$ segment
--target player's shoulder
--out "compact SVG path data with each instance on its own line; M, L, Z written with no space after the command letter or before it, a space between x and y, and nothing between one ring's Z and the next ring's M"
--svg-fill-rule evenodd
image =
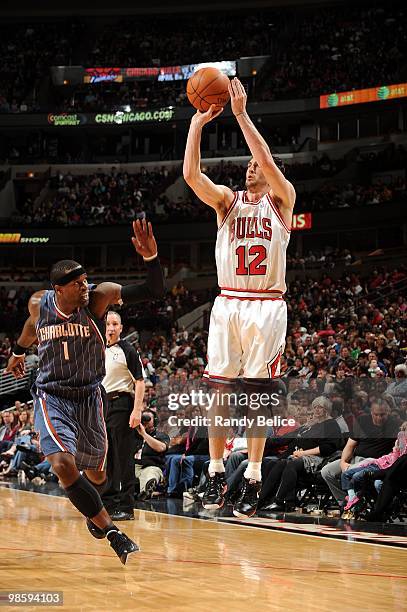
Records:
M29 306L39 306L44 297L48 297L53 291L54 290L44 289L35 292L31 295L28 302Z
M39 319L40 313L41 305L46 298L50 292L50 290L43 289L45 290L40 290L33 293L30 297L28 301L28 310L30 314L31 318Z
M42 297L47 294L49 294L54 291L50 289L43 289L37 291L32 294L31 295L29 299L32 300L41 300Z

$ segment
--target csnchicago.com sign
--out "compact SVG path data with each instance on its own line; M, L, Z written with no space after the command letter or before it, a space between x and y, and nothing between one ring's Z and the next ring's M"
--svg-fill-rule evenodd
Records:
M118 124L116 125L130 124L155 121L159 122L164 121L170 121L173 117L176 110L172 108L163 108L152 111L126 112L118 111L114 113L104 113L95 115L95 123L100 124Z

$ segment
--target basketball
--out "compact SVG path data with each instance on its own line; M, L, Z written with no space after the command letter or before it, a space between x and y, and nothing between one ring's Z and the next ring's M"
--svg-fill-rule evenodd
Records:
M228 77L216 68L212 67L207 67L197 70L188 81L187 86L187 96L191 104L199 111L206 112L213 103L219 108L224 107L228 102L230 98L228 89L229 81Z

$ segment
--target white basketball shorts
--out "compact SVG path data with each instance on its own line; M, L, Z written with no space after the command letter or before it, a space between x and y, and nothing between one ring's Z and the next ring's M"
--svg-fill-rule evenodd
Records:
M280 358L285 346L285 342L287 323L287 307L285 301L281 298L269 299L243 299L229 298L221 295L216 298L211 314L208 343L208 362L204 376L212 380L234 380L238 378L255 379L269 379L278 377L280 373Z

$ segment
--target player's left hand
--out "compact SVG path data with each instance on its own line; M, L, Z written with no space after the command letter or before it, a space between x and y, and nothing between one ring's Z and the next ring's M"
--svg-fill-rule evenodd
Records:
M137 252L144 257L152 257L157 254L158 251L156 241L152 229L151 223L146 221L145 219L141 220L139 220L133 222L134 237L132 237L132 242Z
M229 88L228 86L231 102L232 113L233 112L235 116L242 113L246 112L247 95L243 85L236 77L229 81Z
M292 454L293 457L299 458L303 456L304 454L304 453L303 449L297 449L299 450L295 450Z
M25 356L23 355L17 357L12 355L9 360L5 372L10 373L17 379L22 378L25 374L25 366L24 364L25 360Z

